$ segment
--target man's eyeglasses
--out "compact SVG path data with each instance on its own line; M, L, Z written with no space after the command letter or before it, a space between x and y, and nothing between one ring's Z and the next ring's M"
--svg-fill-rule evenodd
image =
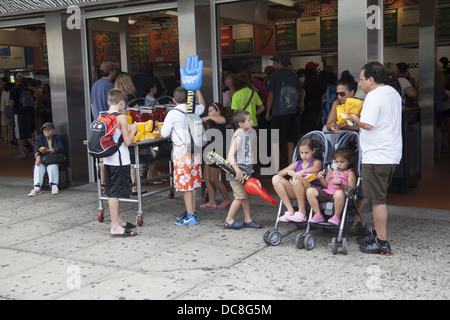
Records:
M344 92L336 92L336 96L341 97L346 95L346 93Z

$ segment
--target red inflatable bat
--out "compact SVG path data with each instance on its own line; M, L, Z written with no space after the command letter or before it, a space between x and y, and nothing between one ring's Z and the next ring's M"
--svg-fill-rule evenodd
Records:
M268 194L266 190L263 189L259 180L253 178L246 174L244 174L244 179L243 183L246 191L250 194L259 196L263 199L270 203L277 205L279 201L277 201ZM219 155L212 150L206 157L210 160L224 171L234 178L236 178L236 173L229 162Z

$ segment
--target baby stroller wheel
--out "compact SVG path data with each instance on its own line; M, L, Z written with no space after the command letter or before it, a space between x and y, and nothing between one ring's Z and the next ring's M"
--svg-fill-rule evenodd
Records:
M347 238L343 238L342 243L342 251L344 255L347 255L348 253L348 243Z
M173 199L175 195L175 193L174 189L169 189L168 192L168 197L171 199Z
M315 245L315 241L313 236L310 234L308 234L304 239L304 246L308 251L313 249Z
M304 238L303 234L299 233L296 237L295 243L296 243L297 248L302 249L304 248L304 242L305 236Z
M97 217L99 222L103 222L104 220L103 210L98 210L98 215Z
M269 229L267 230L266 230L263 236L263 240L268 244L270 244L268 238L268 237L271 231L272 233L273 229Z
M336 239L334 236L331 241L331 249L333 254L336 255L337 253L337 249L338 251Z
M273 231L271 231L268 235L268 243L273 246L277 246L281 243L282 237L281 233L275 230Z

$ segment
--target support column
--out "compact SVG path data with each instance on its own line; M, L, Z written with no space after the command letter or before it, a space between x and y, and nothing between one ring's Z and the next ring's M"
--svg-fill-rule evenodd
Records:
M186 66L187 58L192 55L197 54L204 64L202 87L201 91L207 103L211 103L214 99L213 94L214 89L213 87L212 64L213 55L212 50L212 37L211 30L213 29L211 23L211 9L209 0L177 0L178 10L179 49L180 59L180 66Z
M421 110L421 127L422 135L421 140L422 164L433 165L435 160L434 144L435 134L435 108L434 104L435 86L436 42L435 22L436 0L420 0L420 18L419 41L419 90L418 95L419 97L418 104Z
M338 28L339 32L338 51L338 64L339 74L345 70L349 70L352 75L358 80L361 68L369 61L378 61L383 63L383 48L384 46L382 29L383 25L383 0L377 0L355 1L353 0L339 0L338 5ZM369 6L373 6L374 11L368 10Z
M56 12L45 14L45 22L48 52L50 85L51 91L53 121L56 128L56 132L64 137L65 143L66 155L69 160L69 181L71 181L71 186L76 186L87 183L89 179L87 168L86 148L79 137L86 137L85 103L84 101L83 70L82 51L80 46L81 40L81 29L69 29L66 24L68 14Z

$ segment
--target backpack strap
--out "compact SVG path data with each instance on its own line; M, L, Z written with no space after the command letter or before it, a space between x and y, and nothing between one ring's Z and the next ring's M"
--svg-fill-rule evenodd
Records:
M250 97L247 103L243 109L245 111L249 105L253 97L255 90L252 90L251 96Z

